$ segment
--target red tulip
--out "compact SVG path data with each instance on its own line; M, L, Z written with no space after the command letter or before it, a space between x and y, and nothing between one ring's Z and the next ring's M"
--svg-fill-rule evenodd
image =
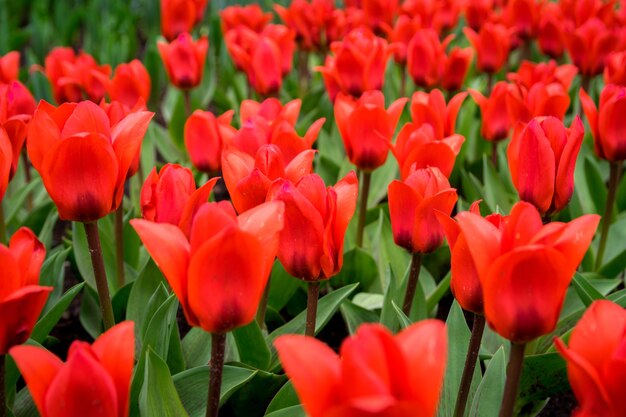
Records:
M211 179L204 185L196 189L195 181L191 170L176 164L165 164L158 173L155 167L147 178L141 189L140 202L142 217L147 220L158 223L167 223L178 226L188 237L193 219L201 205L207 202L211 192L218 178Z
M242 125L246 122L255 118L258 116L263 118L269 123L270 128L279 124L283 121L287 121L291 126L295 127L300 111L302 103L302 99L295 99L282 105L278 99L274 98L268 98L261 102L257 102L253 100L243 100L240 106L240 124Z
M269 189L274 181L283 178L294 183L298 182L302 177L311 173L315 150L304 150L289 162L287 163L280 148L270 144L259 147L255 158L233 147L225 149L222 155L223 174L225 183L235 208L240 214L265 202Z
M410 326L395 336L380 324L364 324L350 337L342 343L339 356L323 343L313 338L297 335L280 336L275 342L280 360L295 389L307 415L311 417L362 417L369 416L402 417L433 417L436 412L445 371L447 352L447 336L444 323L436 320L425 320Z
M234 114L233 110L228 111L218 117L209 111L196 110L186 121L184 130L185 146L195 168L200 171L212 174L219 172L221 168L221 156L223 145L222 135L232 134L235 130L231 126L231 121Z
M28 339L53 287L39 287L39 274L46 252L45 247L28 228L22 227L11 238L8 247L0 244L0 269L3 275L2 287L0 285L0 314L3 318L0 324L0 355L6 355L11 347L24 343Z
M457 24L460 12L460 5L458 0L425 1L423 0L403 0L402 7L403 12L414 18L417 17L421 22L422 27L433 29L440 34L444 32L452 30Z
M462 88L473 57L473 50L470 48L463 48L453 47L447 56L442 61L440 70L439 83L443 89L452 92L459 90Z
M542 213L560 212L568 203L571 198L574 188L574 172L576 161L584 136L584 127L577 115L570 128L566 128L561 121L553 117L540 117L534 118L521 130L516 131L508 147L507 154L512 180L521 200L531 203Z
M116 69L112 80L109 86L108 93L111 100L121 102L127 109L146 110L146 104L150 98L151 86L151 81L150 76L143 64L136 59L126 64L120 64Z
M385 163L393 135L407 99L401 98L392 103L386 111L384 107L384 97L381 91L367 91L360 99L356 100L344 94L338 94L334 108L335 119L343 140L347 155L351 162L361 170L372 171Z
M511 32L503 25L499 24L485 23L480 29L478 33L470 28L464 28L463 32L466 36L476 51L477 55L477 67L479 71L487 73L497 73L504 65L508 60L509 53L511 46Z
M112 127L104 110L92 102L66 103L57 108L46 102L41 100L29 126L27 146L29 157L33 165L39 172L50 196L57 206L60 218L66 220L89 222L94 221L117 209L123 197L124 184L132 164L140 151L142 140L153 114L149 112L140 112L132 113Z
M524 343L554 331L565 295L575 271L588 248L600 219L598 215L586 215L567 223L552 222L544 226L540 214L533 205L520 201L513 208L502 230L478 215L467 212L459 213L456 217L462 233L472 238L469 249L475 264L483 291L485 315L490 327L505 338L515 343Z
M624 355L623 350L626 343L626 311L620 306L607 300L597 300L589 307L573 330L567 348L561 339L555 339L555 344L557 349L567 362L568 377L573 391L579 403L579 407L574 415L579 417L588 416L618 417L626 414L626 400L623 394L623 388L626 381L626 375L624 371Z
M616 162L626 160L626 138L624 134L626 130L624 124L626 120L623 116L626 109L626 87L609 84L605 86L600 96L599 109L596 106L593 101L584 90L580 89L580 100L593 134L596 154L601 158L609 161Z
M430 167L423 169L417 169L403 181L393 180L388 188L389 210L393 234L395 243L411 253L430 253L443 243L444 231L437 219L435 212L439 211L449 215L454 207L457 200L457 194L455 189L451 188L447 179L438 168Z
M340 272L343 262L343 250L345 234L349 223L355 211L358 191L358 181L355 173L351 171L333 187L326 187L322 179L316 174L305 175L295 184L286 179L279 179L272 184L267 196L268 201L273 200L283 201L285 205L285 226L280 235L280 243L278 258L289 274L306 281L315 281L328 279Z
M207 52L209 45L207 37L203 36L199 40L194 42L190 34L186 33L181 33L175 40L170 43L159 41L157 44L162 60L171 83L175 86L184 90L193 88L200 84L203 76Z
M3 127L10 141L12 149L12 160L9 179L13 177L17 169L21 153L27 134L27 124L31 119L36 106L35 100L29 90L22 84L18 81L12 81L6 84L0 84L0 126ZM0 193L0 199L3 194L4 193Z
M393 25L394 20L399 11L400 0L362 0L361 5L367 25L371 27L374 30L378 30L384 25L390 26Z
M394 59L398 64L405 65L407 58L407 52L408 46L413 36L421 27L421 22L419 18L412 18L406 14L402 14L397 19L394 26L386 28L386 32L387 38L392 44L396 45L396 49L394 52Z
M475 31L479 31L483 24L488 21L492 13L494 6L494 0L474 0L465 2L465 18L469 27Z
M499 82L495 84L490 96L488 98L483 96L479 91L472 89L468 89L469 93L479 106L482 114L481 135L485 140L492 142L496 142L507 138L511 127L509 116L506 103L509 92L509 85L505 82Z
M517 36L522 39L527 39L535 37L538 27L540 16L542 12L542 8L543 2L535 0L509 0L503 12L504 16L503 17L508 27L512 28Z
M483 293L476 267L469 248L472 237L464 235L458 224L447 215L436 211L436 215L443 229L450 248L451 256L451 275L450 288L453 295L461 307L467 311L482 315L484 312ZM504 226L506 218L499 214L493 214L484 217L500 231ZM470 212L480 216L479 200L471 205Z
M162 271L180 302L188 322L191 326L198 326L211 333L224 333L250 323L254 318L278 249L278 236L284 221L284 205L279 202L265 203L237 217L229 202L204 204L198 211L193 221L189 240L178 227L164 223L155 223L139 219L130 220L133 226L156 263Z
M126 321L113 327L103 334L91 345L85 342L75 341L70 347L65 364L53 354L43 348L27 345L15 347L10 352L25 380L37 409L42 417L55 417L59 416L72 417L96 416L101 417L127 417L129 413L130 386L135 356L134 322Z
M538 46L541 52L555 59L559 58L563 55L565 48L565 40L566 36L565 29L565 21L560 8L556 3L548 2L543 5L539 22L539 29L537 37Z
M97 103L101 101L107 90L111 69L109 65L99 66L92 56L81 51L77 56L71 48L56 47L45 58L45 72L52 85L55 99L60 104L66 102L78 102L85 98Z
M445 99L440 90L436 89L428 93L416 91L411 98L410 107L411 116L414 122L419 126L423 124L430 124L433 128L436 138L440 140L455 133L455 125L458 112L463 102L467 96L466 92L459 93L452 97L447 105Z
M313 0L309 2L306 0L295 0L290 3L289 8L276 4L274 5L274 9L286 25L296 33L296 39L301 47L306 51L319 50L323 48L325 29L328 23L332 18L332 14L334 10L334 0Z
M620 52L613 52L608 55L606 61L604 72L604 80L605 84L614 84L621 85L626 87L626 51L622 51Z
M559 83L555 83L545 84L540 82L535 84L529 89L521 85L511 85L506 100L507 108L512 125L520 121L526 124L532 117L545 116L553 116L562 121L570 105L570 99L569 95L563 86Z
M332 55L327 56L324 66L315 68L322 73L328 94L333 102L338 92L358 97L366 91L381 89L384 81L384 75L388 59L393 51L384 39L377 37L370 30L363 28L351 30L341 42L335 42L331 45Z
M605 0L559 0L562 12L571 25L577 27L581 26L591 19L596 18L602 21L606 24L612 24L615 17L615 0L603 1Z
M392 151L398 162L400 169L401 178L404 180L415 170L430 167L436 167L442 172L444 176L449 177L452 172L456 158L465 139L462 135L454 134L444 138L438 139L435 134L431 124L406 123L403 127L398 135L395 145L392 146Z
M442 43L439 39L437 32L433 29L421 29L416 31L408 46L407 55L407 66L408 72L416 85L427 88L433 87L438 84L440 77L440 64L444 58L447 45L453 37L449 36Z
M577 67L569 64L559 65L553 60L548 61L550 62L535 63L528 61L523 61L517 71L507 75L507 79L513 82L519 83L528 89L532 88L534 84L541 83L546 84L557 83L561 84L566 91L570 89L571 84L578 72Z
M578 67L582 75L587 76L593 76L602 73L608 54L614 51L615 47L619 40L615 32L609 28L600 20L596 18L591 18L566 37L566 45L573 63Z
M19 74L20 58L20 53L17 51L11 51L4 55L5 56L0 56L0 83L4 84L18 79Z
M206 8L209 0L161 0L161 31L164 37L170 41L174 40L179 34L192 31L193 27L202 20Z
M14 159L19 159L19 155L15 158L13 154L11 140L3 127L0 127L0 204L5 194L8 186L13 162Z
M244 26L249 29L256 32L261 32L266 25L271 21L273 17L271 13L264 13L260 6L257 4L251 4L245 6L235 5L224 8L220 13L222 30L222 33L225 34L232 29L235 29L240 26Z

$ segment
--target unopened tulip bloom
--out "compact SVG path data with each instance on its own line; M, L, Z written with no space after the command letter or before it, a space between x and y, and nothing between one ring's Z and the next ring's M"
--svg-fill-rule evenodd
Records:
M150 98L151 86L151 81L150 76L143 64L139 60L135 59L128 63L117 66L113 77L109 86L108 93L111 100L122 103L127 110L136 109L146 110L146 104Z
M221 21L222 33L225 34L231 29L235 29L240 26L243 26L256 32L261 32L266 25L272 20L273 16L270 12L265 13L258 4L251 4L245 6L235 5L224 8L220 13Z
M364 13L364 17L367 24L369 26L374 30L379 30L384 25L391 26L395 18L399 11L400 1L398 0L362 0L361 7Z
M12 81L6 84L0 84L0 125L5 131L11 143L12 151L12 161L9 179L13 177L16 172L22 150L27 134L27 126L32 117L36 106L36 102L29 90L22 84L18 81ZM4 193L0 193L0 200L3 194Z
M207 52L209 46L208 39L205 35L195 42L189 33L181 33L175 40L170 43L159 41L157 44L162 60L171 83L175 86L181 89L186 90L193 88L200 84L203 76Z
M281 336L275 342L279 357L287 375L290 379L306 412L311 417L356 416L433 417L436 412L444 376L447 357L447 336L445 326L441 321L430 319L411 325L395 336L380 324L363 324L355 334L344 341L338 355L326 345L314 338L296 335Z
M303 177L295 184L285 179L274 181L266 199L282 201L285 205L285 226L281 233L278 258L289 274L305 281L316 281L328 279L340 272L343 262L343 249L346 230L356 208L358 185L356 174L352 171L334 186L326 187L322 178L315 174L310 174Z
M11 140L3 127L0 127L0 204L5 194L8 186L13 162L14 159Z
M473 56L473 51L471 47L465 48L453 47L448 54L442 61L440 70L439 83L443 89L452 92L459 90L463 87Z
M410 104L410 111L413 122L419 126L423 124L430 124L434 131L437 139L442 139L454 134L456 121L459 110L463 102L467 96L466 92L459 93L452 97L447 105L443 94L439 89L435 89L429 93L417 91L413 94Z
M125 181L132 164L141 148L141 143L153 114L149 112L140 112L132 113L113 126L104 110L92 102L68 103L55 107L41 100L29 125L27 147L30 160L41 176L46 189L57 206L61 219L84 222L92 222L117 209L123 197Z
M384 97L381 91L367 91L360 99L356 100L349 96L342 94L337 96L334 108L335 119L343 140L347 155L351 162L360 169L366 171L372 171L385 163L396 127L407 99L401 98L392 103L389 108L385 109Z
M477 67L479 71L492 74L498 72L508 60L509 53L511 46L511 35L509 29L500 24L485 23L480 29L478 33L468 27L462 30L476 51L477 57Z
M329 96L333 102L338 92L342 92L359 98L365 91L381 89L384 81L384 75L388 59L393 51L385 39L377 37L369 30L365 28L360 28L352 31L340 42L335 42L331 45L332 55L327 56L325 65L316 69L322 73Z
M237 217L229 202L205 203L198 211L193 221L189 238L176 226L165 223L155 223L140 219L130 220L150 254L165 276L180 302L188 323L192 326L198 326L210 333L223 334L238 327L244 326L253 320L278 249L278 237L284 223L284 205L280 202L268 202L248 211Z
M0 269L3 275L3 280L0 289L0 314L3 318L0 324L0 356L7 354L10 348L23 343L28 339L37 320L53 288L39 286L39 276L46 252L45 247L29 228L21 227L11 238L8 247L0 244Z
M566 292L577 268L588 248L601 217L595 215L586 215L567 223L553 222L543 226L541 215L531 203L519 202L513 208L503 228L497 228L494 224L478 215L467 212L459 213L456 218L463 234L471 237L470 252L474 261L483 291L485 315L490 327L503 337L517 344L523 344L553 331L557 323Z
M538 2L535 0L509 0L506 4L503 14L503 18L507 26L513 29L516 36L524 40L535 37L538 27L540 17L542 10L542 3Z
M393 180L389 186L389 209L392 228L395 243L411 253L430 253L443 243L444 232L436 217L435 210L449 215L457 202L457 194L455 189L451 188L447 179L438 168L430 167L423 169L417 169L403 181Z
M618 417L626 414L626 399L623 394L623 388L626 383L626 375L623 371L624 363L623 348L626 344L626 309L608 300L599 300L591 304L573 330L567 347L561 339L554 339L557 349L567 362L567 369L570 384L579 404L575 416L591 416Z
M494 6L494 0L473 0L465 3L465 18L469 27L475 31L479 31L483 24L488 20L492 13Z
M605 84L615 84L620 85L626 87L626 51L619 52L614 52L608 55L604 71L604 78Z
M615 46L619 39L616 33L613 29L608 27L600 20L594 17L588 20L582 25L566 36L566 45L573 63L579 68L582 75L590 77L600 74L604 69L605 64L608 54L614 51Z
M511 124L507 108L506 101L509 94L509 85L505 82L497 82L494 86L489 97L485 97L479 91L472 89L468 89L469 93L479 106L481 110L481 136L486 140L490 142L496 142L507 138L511 128Z
M609 84L602 91L600 96L599 109L584 90L580 89L580 98L584 112L591 128L593 135L596 154L601 158L613 162L618 162L626 160L626 138L624 126L624 116L626 109L626 87Z
M189 235L193 218L202 204L208 202L209 196L218 178L212 179L202 186L196 189L195 181L191 170L176 164L165 164L158 173L155 167L142 185L140 196L140 203L142 215L144 219L158 223L167 223L179 226L185 234Z
M231 109L218 117L208 111L196 110L187 120L185 124L184 131L185 146L193 164L198 170L206 173L213 174L217 173L221 168L221 156L223 145L222 135L235 131L231 126L231 121L234 113Z
M402 14L397 19L394 26L387 29L387 37L392 44L396 45L396 49L394 52L394 60L401 65L406 65L408 46L415 32L421 28L421 22L419 18L412 18L406 14Z
M557 3L548 2L544 4L539 17L539 28L537 38L538 45L541 52L555 59L561 58L565 50L565 40L566 36L565 29L565 21L560 8Z
M169 41L173 40L180 34L186 32L191 32L194 26L201 21L209 0L161 0L161 31L164 37Z
M531 203L538 209L540 213L549 214L561 211L568 203L571 198L574 188L574 172L576 161L584 136L584 127L577 115L570 128L566 128L561 121L553 117L535 117L521 130L516 131L508 147L507 154L512 181L518 192L521 200Z
M457 134L453 134L447 137L439 139L435 135L433 127L429 124L407 123L402 128L399 133L395 143L392 147L392 151L398 162L401 177L404 181L414 170L430 167L436 167L442 172L444 176L449 177L452 172L456 158L460 151L465 139L462 135Z
M8 83L14 80L18 79L19 72L20 58L20 53L17 51L12 51L0 57L0 83Z
M449 36L441 43L438 33L433 29L419 29L414 35L408 45L407 54L407 70L416 85L427 88L433 87L438 84L440 76L440 68L442 60L445 58L445 51L447 44L451 41L453 37Z
M288 163L286 162L282 152L278 146L269 144L260 147L255 157L231 147L225 149L222 155L223 176L234 206L239 213L243 212L259 205L266 201L267 194L273 182L279 179L285 179L295 184L303 177L311 173L314 156L316 151L311 149L303 151Z
M570 104L570 97L562 84L555 82L548 84L540 82L535 84L528 88L519 84L510 86L509 93L506 98L506 104L508 113L511 120L511 125L515 125L519 121L526 123L533 117L546 116L551 116L563 121Z
M29 345L14 347L10 352L25 380L36 407L42 417L54 417L58 416L73 417L96 416L119 417L127 417L129 413L130 386L135 356L135 346L134 323L126 320L101 335L92 345L77 340L71 344L65 364L56 356L43 348Z

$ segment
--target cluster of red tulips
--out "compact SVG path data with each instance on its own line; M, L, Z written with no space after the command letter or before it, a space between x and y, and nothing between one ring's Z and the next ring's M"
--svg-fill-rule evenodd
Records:
M151 109L151 75L138 58L113 69L86 52L58 46L29 71L47 77L55 103L37 101L19 78L20 52L0 56L0 199L12 192L10 180L23 171L27 185L39 178L57 212L61 229L74 222L83 224L97 303L99 336L92 344L74 340L63 361L46 349L48 296L63 289L39 278L48 249L28 227L7 231L1 205L0 215L0 249L0 417L15 407L16 375L9 377L14 361L41 417L175 415L185 412L165 364L172 392L150 391L152 354L169 364L168 355L149 345L144 329L116 310L111 294L127 289L125 302L131 303L140 273L128 275L128 233L139 235L145 263L154 262L167 282L154 290L174 293L188 324L210 334L209 378L198 385L209 388L198 414L216 417L222 404L224 363L233 362L230 345L248 336L252 344L266 341L276 363L263 371L287 375L302 405L275 415L331 417L467 415L483 390L495 389L497 406L483 406L481 415L507 417L523 412L517 399L525 361L544 340L565 359L578 417L625 417L626 298L602 277L588 278L582 271L603 274L610 227L625 195L621 173L626 152L626 3L613 0L444 0L345 0L342 8L332 0L295 0L267 11L256 5L225 7L219 14L223 41L235 71L244 73L248 97L220 114L216 107L201 108L190 97L206 76L216 76L205 65L213 47L198 26L205 20L209 0L162 0L159 51L167 77L184 100L184 161L169 161L157 154L156 167L143 165L142 144L152 125L167 123ZM314 338L339 306L328 312L334 276L343 273L344 248L388 264L386 235L400 248L401 274L375 289L361 288L364 296L378 296L383 305L367 310L338 349ZM507 215L491 203L486 217L468 189L481 181L464 166L468 145L483 155L484 140L491 144L482 171L507 180L519 197ZM585 181L601 188L603 214L576 214L568 209L579 177L578 156L585 147L586 120L597 159L607 161L608 187L601 173ZM303 282L307 310L275 334L266 316L271 293L285 282L269 280L278 269ZM473 327L463 346L464 366L449 357L455 333L432 313L448 288ZM481 354L481 341L486 331L506 347L506 382L485 383L496 370L498 353ZM105 265L98 221L113 217L116 269ZM331 174L323 168L323 143L344 141L341 166ZM333 109L328 115L306 104L317 83L323 86ZM436 267L445 269L435 284L440 297L428 306L422 277L434 275ZM564 328L562 317L567 295L586 308ZM178 331L166 331L163 344L181 343ZM626 266L619 256L607 263L620 269L608 279L622 274ZM286 82L296 83L298 98L285 93ZM32 211L34 187L22 201ZM144 403L157 402L161 414L152 414ZM379 265L378 271L393 270L395 265ZM135 173L141 190L132 192ZM394 326L383 319L391 310ZM154 312L152 297L144 309ZM485 382L476 392L475 378Z

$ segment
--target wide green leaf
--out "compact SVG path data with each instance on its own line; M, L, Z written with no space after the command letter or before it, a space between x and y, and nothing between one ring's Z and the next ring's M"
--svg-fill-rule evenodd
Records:
M144 382L139 399L139 409L142 417L169 417L173 416L182 417L189 417L182 404L175 387L167 364L153 351L149 349L146 356L146 361Z

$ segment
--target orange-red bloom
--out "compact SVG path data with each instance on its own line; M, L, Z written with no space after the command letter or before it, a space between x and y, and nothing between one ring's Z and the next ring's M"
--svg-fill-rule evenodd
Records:
M225 149L222 155L223 176L233 204L237 211L241 213L265 202L269 189L274 181L280 179L285 179L296 184L302 177L311 173L314 156L316 151L311 149L303 151L287 163L280 148L275 145L268 144L260 146L255 157L231 147Z
M454 166L456 157L460 151L465 139L462 135L457 134L453 134L444 138L438 138L431 124L406 123L402 128L399 133L395 143L392 147L392 151L398 162L401 177L404 181L414 170L430 167L437 167L447 178L451 174Z
M507 151L509 167L513 183L518 191L520 199L531 203L542 213L552 213L561 211L568 203L571 198L574 188L574 172L576 161L584 136L584 127L577 115L569 129L565 127L561 121L553 117L541 117L533 118L523 129L518 129L514 134Z
M575 271L588 248L600 219L598 215L586 215L567 223L552 222L544 226L540 214L534 206L525 202L519 202L513 208L503 228L499 229L489 221L476 214L465 212L459 213L456 218L463 234L471 237L470 252L473 258L483 291L485 315L490 327L505 338L516 343L526 343L555 329L565 295Z
M416 85L423 87L431 87L437 85L439 81L440 69L440 62L444 59L446 47L453 37L449 36L442 43L439 39L438 33L433 29L419 29L414 35L409 43L407 53L407 65L408 73L414 81Z
M66 102L76 102L86 99L99 103L106 93L112 68L108 65L99 66L93 57L82 50L77 56L73 49L68 47L56 47L45 57L45 73L52 85L54 96L58 104Z
M429 93L417 91L413 94L410 104L410 111L413 122L419 126L423 124L430 124L434 131L437 139L441 139L455 134L455 124L460 107L467 96L466 92L459 93L452 97L447 105L442 91L435 89Z
M479 31L483 24L488 21L493 12L494 4L494 0L474 0L465 2L465 7L464 11L466 20L469 27L475 31Z
M230 124L235 111L230 110L218 117L208 111L197 110L186 120L184 131L185 146L193 164L200 171L212 174L219 172L221 168L221 156L223 145L222 135L235 131Z
M437 217L443 228L450 248L451 258L451 275L450 288L453 295L463 309L478 314L484 314L483 293L475 264L469 249L472 240L472 236L465 236L462 231L457 222L448 216L440 212L436 212ZM492 214L484 218L494 225L497 229L502 230L506 217L499 214ZM479 201L472 203L470 208L470 212L480 216Z
M339 91L359 98L365 91L381 89L384 81L384 75L388 59L393 51L385 39L375 36L372 31L365 28L351 30L341 42L335 42L331 45L332 55L328 55L324 66L315 68L322 73L330 99L334 101Z
M209 0L161 0L161 31L164 37L169 41L173 40L180 34L186 32L191 32L194 26L201 21Z
M402 65L406 64L408 46L416 31L418 31L421 27L421 22L419 18L412 18L406 14L402 14L397 19L393 27L386 27L386 32L387 38L396 48L394 52L394 59L397 63Z
M570 99L569 95L561 83L555 82L548 84L541 82L537 82L528 89L520 84L510 86L506 101L507 108L512 126L519 121L526 123L533 117L544 116L553 116L562 121L570 105Z
M537 42L541 52L553 58L558 59L563 55L565 48L565 40L566 36L565 29L565 21L560 8L557 3L548 2L543 5L539 19L539 31L537 37Z
M580 89L580 100L593 134L596 154L601 158L610 161L617 162L626 160L626 136L624 133L626 130L626 119L624 115L626 111L626 87L609 84L603 90L600 96L599 109L596 106L593 101L584 90Z
M130 221L156 263L162 271L180 302L188 322L191 326L198 326L211 333L224 333L250 323L254 318L278 249L278 237L284 223L284 205L280 202L268 202L248 211L237 217L229 202L203 204L193 220L189 240L177 226L138 219Z
M29 126L27 146L29 157L33 165L39 172L50 196L57 206L60 218L67 220L86 222L94 221L117 209L123 197L124 184L132 164L140 151L143 138L153 115L151 112L136 112L130 114L113 126L104 110L92 102L66 103L57 108L45 101L41 101Z
M0 83L8 83L14 80L18 79L19 72L20 58L20 53L17 51L12 51L0 57Z
M5 131L11 143L12 151L12 160L9 179L13 177L17 169L21 153L27 134L27 125L33 115L36 105L34 98L28 89L18 81L14 80L6 84L0 84L0 125ZM0 201L4 193L0 192Z
M468 89L469 93L479 106L482 114L481 135L486 141L494 142L506 139L511 128L511 124L507 110L507 97L509 94L509 85L505 82L497 82L488 98L484 96L478 91L473 89Z
M604 72L604 80L605 84L614 84L621 85L626 87L626 51L622 51L620 52L613 52L608 55L606 61Z
M393 234L395 243L411 253L430 253L443 243L444 233L442 226L438 222L435 212L439 211L449 215L457 202L457 194L455 189L451 188L447 178L441 172L438 168L430 167L423 169L417 169L403 181L394 180L388 187L389 210Z
M8 186L14 158L11 141L4 128L0 126L0 204L5 194ZM19 160L19 154L17 159Z
M53 354L43 348L27 345L15 347L10 352L25 380L37 409L42 417L54 417L58 416L73 417L96 416L119 417L127 417L129 413L130 384L134 366L135 346L134 322L126 321L113 327L103 334L91 345L85 342L75 341L70 347L65 364Z
M361 8L363 11L366 24L374 30L378 30L384 26L384 25L389 26L393 25L394 18L398 14L400 7L400 0L361 0Z
M3 319L0 323L0 355L6 355L11 347L24 343L28 339L53 287L39 287L39 274L46 252L45 248L30 229L22 227L11 238L8 247L0 244L0 269L2 273L2 284L0 288L0 315Z
M250 100L243 100L240 106L240 122L242 125L246 122L252 120L258 116L262 117L269 123L270 127L277 126L280 122L285 121L295 127L300 111L302 103L302 99L295 99L283 105L277 98L268 98L261 102Z
M221 21L222 33L225 34L232 29L235 29L240 26L243 26L256 32L261 32L266 25L272 20L272 12L264 13L260 6L257 4L251 4L245 6L235 5L224 8L220 13Z
M541 11L542 13L542 2L535 0L509 0L503 12L503 17L507 26L513 29L516 36L522 39L527 39L535 37L538 27Z
M195 42L189 33L182 33L173 41L169 43L159 41L157 44L162 60L171 83L175 86L181 89L190 89L200 84L203 76L207 52L209 45L207 36L204 36Z
M367 171L372 171L385 163L396 127L407 99L401 98L392 103L386 111L384 97L381 91L367 91L360 99L356 100L349 96L342 94L338 94L334 108L335 119L343 140L347 155L351 162L360 169Z
M511 34L509 29L502 24L485 23L480 29L478 33L468 27L462 30L476 51L477 55L477 67L481 72L490 73L495 73L499 71L508 60L509 53L511 46Z
M580 69L581 74L588 76L594 76L601 73L604 70L605 62L609 53L614 51L619 39L614 31L597 18L593 18L588 20L582 25L566 36L566 45L573 63Z
M616 417L626 415L626 399L623 393L623 388L626 383L626 375L624 371L624 346L626 346L626 311L621 306L606 300L599 300L591 304L573 330L567 348L561 339L555 339L555 344L558 350L567 362L568 377L573 391L579 403L579 407L573 415L577 417L593 416Z
M553 60L546 62L536 63L524 60L521 64L517 71L507 74L507 79L520 84L529 89L534 85L538 83L548 84L555 83L560 83L567 92L578 72L577 66L567 64L559 65Z
M447 356L447 336L445 326L440 320L425 320L410 326L395 336L380 324L363 324L356 333L341 344L340 357L327 346L314 338L296 335L280 336L275 343L283 368L291 380L307 414L311 417L363 417L367 416L404 417L433 417L436 412L444 376Z
M193 218L202 204L208 202L210 194L218 178L211 179L204 185L196 189L195 181L191 170L176 164L165 164L158 173L155 167L147 178L141 189L140 200L140 205L143 218L156 223L167 223L179 226L184 233L189 236L191 226Z
M141 61L134 59L130 63L122 64L116 67L114 75L109 86L108 93L111 100L119 102L123 104L125 108L129 110L146 109L146 104L150 98L151 86L151 80L149 74Z
M285 7L278 4L274 4L274 9L286 25L296 33L296 39L300 46L305 50L319 50L323 48L327 42L324 38L326 35L325 31L326 27L331 20L334 9L334 0L311 0L310 2L306 0L293 0L289 5L289 7Z
M343 262L343 248L346 229L355 211L358 191L358 182L355 172L351 171L334 186L326 187L322 178L315 174L310 174L303 177L295 184L285 179L275 181L268 192L267 199L283 201L285 205L285 226L280 235L280 243L278 258L289 274L306 281L315 281L328 279L340 272Z

